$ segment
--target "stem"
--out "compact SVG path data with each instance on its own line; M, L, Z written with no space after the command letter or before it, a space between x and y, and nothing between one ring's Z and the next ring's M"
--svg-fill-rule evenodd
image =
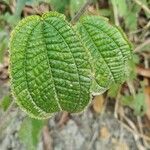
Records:
M82 14L86 11L87 7L91 4L92 0L87 0L87 1L79 10L76 15L72 18L71 23L72 24L74 24L78 21Z
M118 26L120 25L118 15L118 10L115 4L113 4L113 11L114 15L115 25Z
M141 51L144 47L150 44L150 39L147 39L147 40L136 48L135 48L134 52L137 53Z
M137 5L141 6L144 10L145 11L150 14L150 9L140 1L138 0L133 0Z
M1 121L0 126L0 132L2 130L3 126L7 121L8 117L15 106L15 102L13 100L12 102L7 110L4 114L0 119L0 123Z

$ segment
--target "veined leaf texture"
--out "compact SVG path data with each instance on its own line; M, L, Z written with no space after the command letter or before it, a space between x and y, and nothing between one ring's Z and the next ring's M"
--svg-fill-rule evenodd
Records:
M93 92L96 93L102 92L109 88L111 84L121 83L124 81L125 77L125 68L127 64L127 61L131 58L132 48L126 37L123 32L119 28L114 26L109 23L107 19L99 16L87 16L80 19L80 20L75 27L80 35L83 42L89 51L91 56L91 65L93 69L94 77L92 88Z
M131 55L131 47L122 32L117 28L111 25L105 20L95 16L91 16L85 17L77 24L76 28L79 34L76 33L71 25L65 20L65 16L56 12L51 12L38 16L31 16L24 19L18 24L11 34L10 47L10 66L11 88L17 104L32 117L42 119L50 117L53 112L66 111L72 113L81 112L88 104L90 100L90 96L92 92L101 92L107 89L111 83L118 83L122 82L125 75L125 68L126 62Z
M22 20L14 30L11 37L10 48L10 63L11 84L13 93L16 98L16 102L28 113L33 117L38 118L44 118L49 117L52 113L64 110L70 112L81 112L88 103L90 99L90 86L91 82L90 75L90 67L85 49L80 42L79 39L69 24L65 19L64 15L59 14L55 12L51 12L43 15L42 17L38 16L34 16L28 17Z

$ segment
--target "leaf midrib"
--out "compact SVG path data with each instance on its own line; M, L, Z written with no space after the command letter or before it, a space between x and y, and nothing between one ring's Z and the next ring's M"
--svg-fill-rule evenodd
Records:
M100 30L100 31L104 33L102 34L104 34L113 41L120 51L120 52L122 56L123 59L124 57L124 55L121 49L120 48L120 47L116 41L112 38L113 34L116 34L116 32L110 35L106 32L105 32L99 28L95 25L90 23L87 23L88 25L93 26L96 28L98 29L96 30ZM118 30L117 29L117 31L118 31ZM123 39L124 39L124 38L123 37ZM126 44L125 43L125 45L126 45Z
M42 20L41 19L42 23L42 26L41 24L42 31L43 41L45 44L46 56L48 65L49 71L51 75L52 82L54 91L54 96L56 100L58 106L61 112L61 110L63 110L59 102L58 94L56 93L58 93L56 89L54 78L52 71L51 67L52 69L51 65L48 55L48 50L47 45L45 40L44 31L44 22L46 21Z
M24 54L24 62L23 60L24 66L24 71L26 82L25 80L26 84L27 87L28 91L28 92L30 96L32 101L37 108L39 112L40 110L40 112L43 111L41 112L45 114L49 113L45 111L38 106L34 100L34 98L32 97L28 82L27 77L27 71L26 67L27 63L26 65L27 57L27 51L26 53L27 49L27 46L29 42L29 40L32 34L36 28L39 24L41 22L37 22L37 24L33 27L32 28L30 32L30 34L28 34L28 37L25 45Z
M81 90L80 79L79 70L77 66L76 61L72 53L71 49L69 45L66 41L64 37L56 27L45 20L44 19L45 23L46 23L55 29L59 35L61 37L68 48L72 57L74 61L75 67L76 65L76 71L78 76L79 88L80 89L79 92L80 90L79 97L79 101L80 103L81 95ZM76 109L78 105L79 104L77 104L74 110L76 110Z
M88 35L92 42L95 48L99 53L104 62L109 70L109 72L110 72L114 82L117 82L112 71L111 70L110 66L108 65L105 59L101 53L99 51L97 47L97 46L94 41L90 35L90 34L87 29L85 25L81 23L81 24L85 31ZM103 32L102 29L101 31ZM98 27L97 29L99 29ZM108 35L107 34L107 36L108 36ZM110 37L109 36L109 38L110 38ZM90 51L90 53L91 53L91 52ZM122 54L122 53L121 52L121 54Z

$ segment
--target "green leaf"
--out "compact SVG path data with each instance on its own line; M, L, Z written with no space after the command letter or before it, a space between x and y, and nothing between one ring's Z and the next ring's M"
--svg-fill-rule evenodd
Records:
M14 15L18 18L20 19L21 13L25 5L28 0L18 0L16 6L15 14Z
M75 15L83 5L85 2L86 4L86 0L71 0L70 3L70 9L71 17L73 18Z
M11 95L7 95L3 97L0 103L0 107L5 111L7 110L10 105L12 101L12 100L10 96Z
M139 56L138 56L134 54L133 57L132 61L129 61L128 64L128 69L127 67L128 73L128 80L132 80L136 79L137 75L136 68L137 64L141 63L140 62L140 60Z
M121 85L119 84L113 84L115 85L111 85L108 91L108 94L107 94L109 97L116 98L119 91L120 91Z
M69 6L70 0L62 0L64 1L60 0L50 0L51 5L54 10L59 12L60 13L65 13L65 11L69 9Z
M137 17L140 10L140 7L138 5L134 4L132 4L131 1L128 5L128 10L126 14L125 16L124 14L124 18L127 29L128 27L132 32L132 30L136 30L137 28L137 23L138 17Z
M100 93L107 89L112 84L117 84L122 82L125 78L125 73L127 61L130 59L131 55L131 46L128 41L126 37L120 28L113 26L105 19L101 17L97 16L86 16L85 18L84 16L76 26L76 28L81 37L82 40L85 45L90 52L91 60L90 60L92 68L94 81L93 79L93 86L92 88L95 93L100 92Z
M7 47L8 39L8 33L7 32L0 29L0 64L3 60L4 54Z
M100 9L99 12L100 15L106 17L111 17L112 15L112 13L110 9Z
M26 149L31 150L35 150L37 149L37 145L39 141L41 130L44 124L45 123L40 120L37 120L30 118L27 117L27 119L26 117L22 124L18 134L19 134L19 138L21 142L25 145Z
M126 0L111 0L113 7L117 8L119 13L119 15L124 16L126 15L128 11L127 4Z
M132 30L136 30L137 28L138 15L141 9L141 6L137 4L133 1L125 0L111 0L112 6L113 4L114 9L117 9L118 15L121 17L123 17L125 24L126 27L132 31ZM148 8L148 1L146 0L142 0L142 4L147 6ZM150 15L150 13L149 15L146 11L145 13L147 16L148 19Z
M135 115L144 115L146 111L146 109L145 96L143 92L140 92L136 94L135 97L131 96L126 96L122 97L122 100L121 101L123 105L128 106L134 110Z
M78 112L82 111L89 102L90 98L91 75L91 71L88 59L86 50L82 45L79 38L69 24L65 19L64 15L59 14L55 12L50 12L41 16L31 16L24 19L18 24L11 35L10 50L10 69L11 83L12 91L18 105L32 117L41 119L49 117L52 113L64 110L70 112Z
M8 13L5 14L6 19L9 24L13 26L17 24L21 17L21 15L22 11L25 6L25 5L28 0L17 0L17 1L14 14L12 15Z

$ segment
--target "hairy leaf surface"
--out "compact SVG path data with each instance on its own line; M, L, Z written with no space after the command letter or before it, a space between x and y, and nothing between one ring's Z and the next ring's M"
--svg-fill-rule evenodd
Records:
M123 80L125 76L125 66L127 61L131 56L131 47L122 31L118 28L109 24L109 22L104 18L102 18L98 16L87 16L82 18L76 26L77 31L80 35L83 42L90 52L91 58L91 63L93 70L94 78L92 88L96 93L98 92L102 92L108 88L111 84L117 83L121 83Z
M85 49L80 42L79 39L74 31L71 27L69 23L66 22L64 16L55 12L51 12L45 14L41 16L31 16L24 19L20 22L14 30L11 36L10 49L10 66L11 82L12 90L17 102L21 107L24 110L33 117L38 118L44 118L49 117L51 113L57 112L63 110L70 112L81 112L88 103L90 99L90 92L89 92L91 83L90 74L91 74L90 67Z

